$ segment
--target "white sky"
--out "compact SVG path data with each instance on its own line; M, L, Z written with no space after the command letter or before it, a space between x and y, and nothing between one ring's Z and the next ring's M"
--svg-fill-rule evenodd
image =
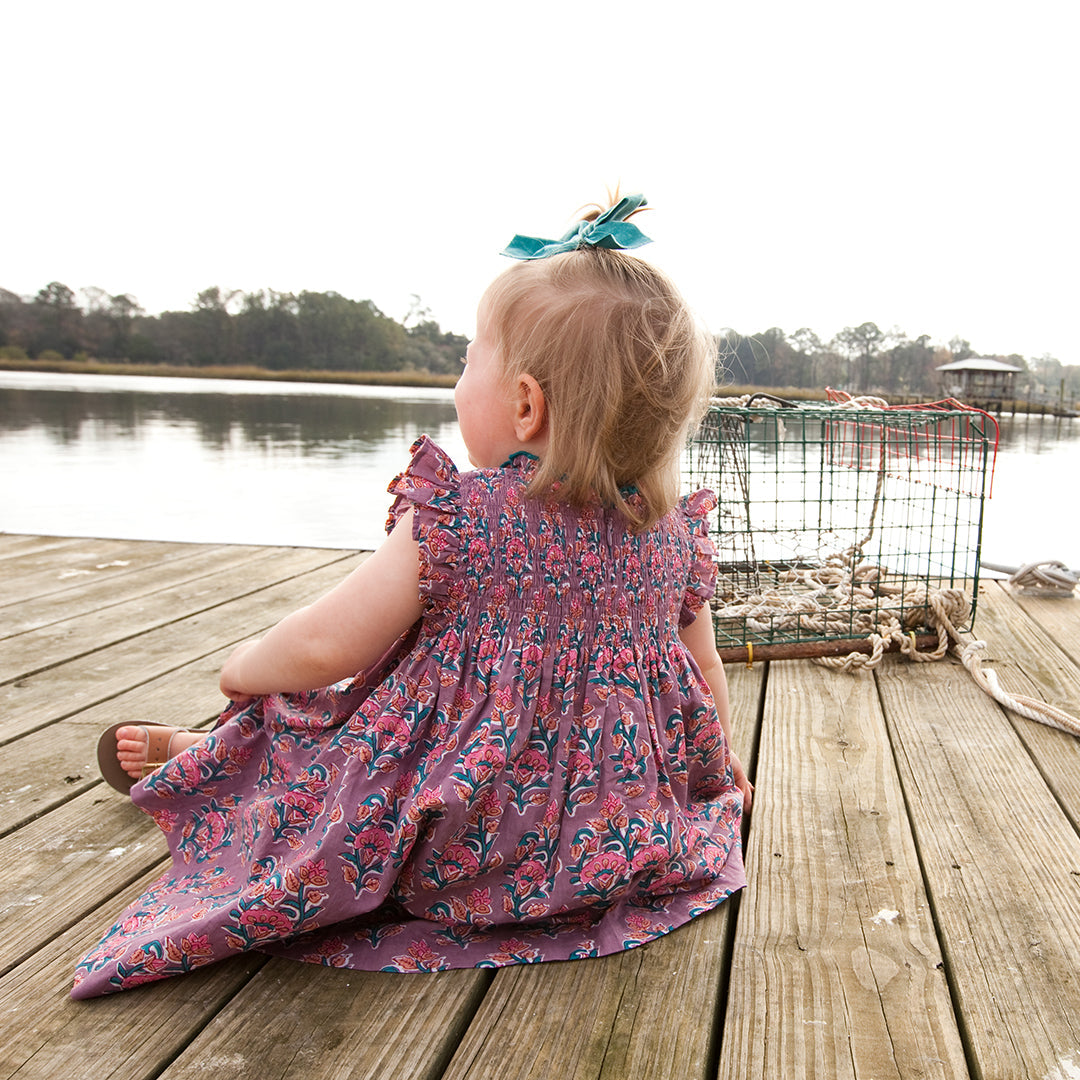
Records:
M402 319L415 292L444 328L471 334L476 299L506 261L497 254L515 232L558 237L579 205L602 198L606 184L645 193L655 209L638 221L656 242L640 252L669 271L711 329L813 328L823 337L868 320L942 343L959 334L983 353L1049 354L1079 364L1077 161L1080 5L1073 0L907 0L721 0L653 3L369 2L23 1L6 5L0 24L4 97L0 286L30 296L51 280L133 295L149 312L188 308L202 288L337 291Z

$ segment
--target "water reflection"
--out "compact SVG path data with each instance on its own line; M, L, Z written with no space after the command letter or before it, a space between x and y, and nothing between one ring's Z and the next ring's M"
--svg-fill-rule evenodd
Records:
M16 378L0 375L0 527L3 531L343 547L373 547L381 540L388 503L386 484L406 463L409 444L421 433L428 433L461 463L465 461L450 390L413 390L336 386L94 377L63 377L64 390L40 385L41 376Z
M406 464L408 446L421 433L428 433L464 468L467 462L449 390L435 390L129 377L44 375L0 372L0 531L69 535L370 548L380 542L388 503L386 484ZM1080 420L1017 415L1000 417L1000 439L992 497L985 505L982 555L989 561L1014 564L1052 557L1080 567L1080 542L1067 519L1080 457ZM766 453L776 433L762 425L752 433L754 453Z
M238 439L254 446L294 446L310 453L333 454L360 452L418 428L439 431L456 422L449 390L434 399L327 394L266 393L262 394L147 392L120 391L100 392L7 389L0 393L0 428L6 433L38 428L59 443L71 445L106 432L115 439L139 439L150 429L159 427L183 429L207 448L220 449L235 445Z
M1076 442L1080 436L1080 424L1073 418L1021 414L999 419L999 450L1015 450L1033 454L1043 454L1058 451L1062 443Z

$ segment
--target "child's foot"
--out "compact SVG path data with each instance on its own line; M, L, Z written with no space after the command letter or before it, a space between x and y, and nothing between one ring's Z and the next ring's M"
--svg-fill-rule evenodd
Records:
M136 780L143 776L147 764L155 765L160 764L182 752L206 738L207 733L171 727L145 727L138 725L126 725L116 730L116 755L123 771ZM150 754L152 742L154 752Z

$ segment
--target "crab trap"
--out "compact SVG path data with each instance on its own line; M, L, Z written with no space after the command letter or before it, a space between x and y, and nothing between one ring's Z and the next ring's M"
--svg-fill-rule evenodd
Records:
M907 407L857 405L833 393L831 403L795 406L758 394L741 404L714 403L692 442L686 462L690 488L713 488L719 501L709 528L718 554L718 580L713 613L717 645L724 660L835 656L865 648L874 634L911 639L912 649L931 648L942 636L934 614L944 590L965 599L954 629L971 629L978 583L984 498L990 496L998 428L993 417L953 401Z

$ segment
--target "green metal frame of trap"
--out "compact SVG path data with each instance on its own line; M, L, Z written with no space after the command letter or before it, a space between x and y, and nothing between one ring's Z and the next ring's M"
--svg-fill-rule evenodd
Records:
M940 589L961 589L970 595L970 618L958 630L971 629L978 586L984 499L990 495L998 434L995 418L952 401L907 407L825 404L793 405L760 394L741 405L713 404L693 439L685 463L689 488L711 487L719 499L708 529L717 550L718 581L713 611L717 645L724 659L838 655L864 644L875 627L898 624L921 645L937 643L925 598Z

